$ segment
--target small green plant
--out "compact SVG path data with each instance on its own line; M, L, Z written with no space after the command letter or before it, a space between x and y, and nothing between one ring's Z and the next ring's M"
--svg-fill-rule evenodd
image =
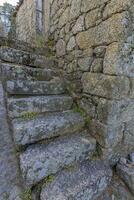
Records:
M77 105L75 105L74 110L75 112L79 112L82 117L83 117L85 121L85 125L89 126L88 125L90 124L91 120L92 119L88 116L87 115L84 109L80 107Z
M49 175L46 179L45 182L48 183L52 182L54 180L54 176L53 175Z
M9 194L8 193L4 193L3 196L4 200L9 200Z
M20 198L22 198L22 200L32 200L32 192L30 188L25 189L22 193L21 192Z
M21 116L22 119L25 120L34 119L38 114L39 113L33 112L24 112Z

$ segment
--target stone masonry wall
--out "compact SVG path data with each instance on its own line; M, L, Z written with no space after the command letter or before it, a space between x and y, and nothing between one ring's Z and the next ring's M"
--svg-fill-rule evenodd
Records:
M133 14L134 8L133 4L131 0L66 0L54 0L51 2L50 17L50 34L54 39L56 43L55 48L60 68L64 69L66 73L66 79L70 82L69 87L70 93L77 97L79 106L84 109L90 118L91 118L89 126L90 132L96 139L103 152L104 157L108 157L111 161L115 161L118 156L117 155L121 153L125 154L134 149L134 120L134 66L134 54L133 50L134 44L133 30L134 18Z
M16 16L16 35L18 40L21 40L26 42L31 43L36 36L36 8L35 1L31 0L25 0L27 1L23 1L22 5L20 6Z

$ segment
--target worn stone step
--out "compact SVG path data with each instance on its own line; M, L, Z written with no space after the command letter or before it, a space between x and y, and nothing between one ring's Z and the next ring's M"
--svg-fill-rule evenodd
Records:
M48 114L44 116L35 116L35 118L31 119L25 117L18 119L13 120L14 138L16 145L20 146L32 143L34 143L41 140L50 138L55 137L60 135L64 135L68 133L70 134L80 130L82 129L84 125L84 121L80 114L72 111L66 111L64 112Z
M56 64L55 58L51 57L47 57L34 54L32 54L28 52L20 50L19 50L5 46L1 46L0 49L0 58L3 62L4 61L12 63L27 65L39 67L43 68L48 67L48 68L50 67L54 67Z
M71 97L62 95L51 95L49 96L38 96L23 98L9 98L8 101L8 112L10 117L12 118L24 116L24 115L32 113L38 114L39 113L51 112L62 111L71 109L72 103L73 105L73 100Z
M55 80L47 81L33 81L25 80L11 81L7 81L7 92L10 94L27 95L49 95L60 94L64 94L65 92L65 88L64 84L61 80L57 79L53 79Z
M55 77L60 76L60 74L62 73L55 69L46 69L48 68L43 69L30 67L23 65L15 64L5 63L1 63L0 66L0 72L2 76L5 80L12 80L16 79L27 80L43 80L48 81Z
M75 134L75 135L58 139L48 144L48 145L44 144L34 145L28 148L25 152L20 155L20 166L22 173L23 176L26 182L26 185L32 186L32 185L36 184L48 176L52 174L54 174L61 170L63 168L75 163L80 162L81 162L86 159L89 159L95 150L96 146L96 141L92 138L88 136L90 135L87 136L85 132L84 132L79 135Z
M92 162L88 161L86 161L78 165L74 168L64 170L60 172L59 173L56 177L51 178L52 180L44 185L42 188L41 195L41 200L94 200L98 199L108 186L110 184L112 176L112 171L108 165L105 162L101 161L96 161Z

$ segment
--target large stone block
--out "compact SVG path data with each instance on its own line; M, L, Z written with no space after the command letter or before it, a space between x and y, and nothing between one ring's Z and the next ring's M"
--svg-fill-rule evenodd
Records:
M95 73L85 72L83 75L82 79L83 89L84 93L86 93L94 95L101 97L104 97L110 99L119 99L123 97L127 97L127 96L129 93L130 86L130 82L128 78L127 77L119 76L109 76L99 73Z
M104 59L103 68L103 72L106 74L116 75L121 73L120 68L117 67L117 65L119 61L119 44L116 42L111 44L107 47L106 52Z
M51 96L38 96L23 98L9 98L8 101L8 113L11 118L24 116L25 115L28 113L33 113L33 112L37 114L41 113L52 112L67 110L71 109L73 102L72 98L68 96L59 95L53 95Z
M28 185L33 185L42 180L48 176L52 174L54 174L61 170L61 169L70 165L78 163L90 158L95 150L96 146L96 141L88 135L86 135L84 131L83 133L79 134L80 135L76 134L75 135L59 139L59 138L56 140L48 144L49 145L43 144L35 145L28 148L20 157L20 164L23 176L25 178L27 186Z
M84 119L81 117L79 113L76 113L72 111L65 111L67 112L58 113L54 113L48 114L45 116L36 116L32 119L26 119L25 117L21 119L22 118L14 120L13 120L14 140L16 144L16 145L21 146L37 142L43 140L60 136L67 134L71 134L77 131L79 131L83 129L85 122L84 124Z
M107 47L105 56L104 60L104 64L103 69L104 67L104 72L105 74L118 75L122 75L130 77L134 77L134 71L133 64L134 66L133 53L134 55L133 48L133 42L131 37L127 39L131 41L129 41L122 44L116 42L111 44Z
M60 56L58 57L65 55L66 49L66 44L64 40L60 39L60 41L59 39L56 45L56 50L57 56Z
M122 150L130 151L134 149L134 136L133 132L134 126L134 100L130 99L118 100L106 100L106 99L89 96L87 97L89 98L83 98L80 102L80 106L84 109L88 116L90 116L92 119L89 124L89 128L91 133L97 140L100 145L106 148L112 148L119 145L116 144L122 143ZM118 150L120 149L116 149L116 153Z
M85 22L86 28L87 29L96 25L96 21L100 18L101 18L100 9L97 9L93 10L87 13L85 18Z
M65 89L64 84L63 82L58 80L46 81L33 81L25 80L27 81L21 80L17 80L15 81L7 81L7 92L10 94L18 94L33 95L40 95L45 94L43 95L56 94L61 94L65 93Z
M44 185L42 189L41 196L41 200L54 200L52 199L59 200L67 200L71 199L76 200L96 200L108 186L111 181L112 172L108 165L100 161L95 162L91 162L87 161L83 163L82 163L71 170L65 170L59 173L53 181L47 185Z
M81 15L77 20L75 24L72 29L73 34L75 34L84 30L84 15Z
M59 25L58 25L60 28L64 26L69 20L69 8L68 6L60 17L59 20Z
M69 14L70 20L71 20L79 16L80 14L81 4L81 0L72 0L70 10L70 16Z
M88 48L94 46L106 44L109 44L115 41L119 41L126 36L126 26L128 29L129 25L129 17L128 12L121 12L123 13L116 14L114 15L110 18L104 21L97 26L88 30L89 31L82 32L78 34L76 38L78 46L82 49Z
M102 1L98 0L82 0L82 4L81 11L83 12L87 12L88 10L92 10L96 8L102 6L100 5L105 5L103 4L109 1L107 0L100 0Z
M34 79L39 80L43 80L47 81L50 80L55 77L59 75L60 74L56 71L58 70L46 69L34 68L32 67L21 65L6 63L1 63L0 69L1 73L3 79L10 80L16 79L27 80L34 80Z
M116 13L121 12L125 10L131 6L132 1L130 0L124 0L126 1L122 0L113 0L107 4L105 8L103 13L103 17L106 18Z

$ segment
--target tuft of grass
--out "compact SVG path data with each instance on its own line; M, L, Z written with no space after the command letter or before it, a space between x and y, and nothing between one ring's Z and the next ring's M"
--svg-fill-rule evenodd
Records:
M45 181L46 183L50 183L54 180L54 176L53 175L49 175L46 179Z
M20 198L22 198L22 200L32 200L32 192L30 188L25 189L22 193L21 192Z
M85 125L88 126L90 124L91 120L92 119L88 116L87 115L84 109L83 109L77 105L76 104L73 110L76 112L79 112L82 117L83 117L85 121Z

